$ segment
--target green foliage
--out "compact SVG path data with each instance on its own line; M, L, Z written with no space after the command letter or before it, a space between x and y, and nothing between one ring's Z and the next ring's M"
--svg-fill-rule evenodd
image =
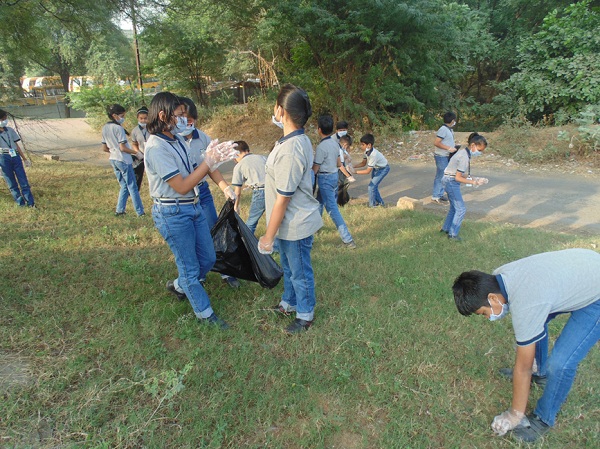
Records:
M573 119L573 122L578 125L575 132L571 133L562 130L559 134L559 139L565 141L569 141L569 148L573 149L578 154L583 155L587 155L593 152L600 150L600 105L590 105L580 112L578 116Z

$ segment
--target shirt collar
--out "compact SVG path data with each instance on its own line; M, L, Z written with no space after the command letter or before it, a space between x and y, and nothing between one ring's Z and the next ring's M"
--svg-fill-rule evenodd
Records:
M322 138L320 142L322 142L328 139L331 139L331 135L328 136L323 138Z
M194 128L194 129L191 134L192 135L192 139L198 139L200 136L198 129Z
M502 277L501 274L497 274L499 275L496 275L496 279L499 285L501 293L508 303L509 301L508 293L507 293L505 285Z
M278 144L280 144L293 137L301 135L305 133L305 130L302 128L300 128L284 136L277 141Z
M373 147L369 150L365 151L365 153L368 157L369 156L373 153L374 148Z
M175 137L171 138L166 135L162 133L157 133L156 136L161 138L169 142L174 142L179 140Z

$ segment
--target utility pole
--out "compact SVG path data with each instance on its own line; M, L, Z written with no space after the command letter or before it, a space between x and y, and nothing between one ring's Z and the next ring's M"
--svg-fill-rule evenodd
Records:
M137 31L137 21L135 5L135 0L130 0L130 14L132 22L133 34L134 45L136 61L136 65L138 85L141 94L142 102L144 102L144 98L143 83L141 69L140 55L138 42Z

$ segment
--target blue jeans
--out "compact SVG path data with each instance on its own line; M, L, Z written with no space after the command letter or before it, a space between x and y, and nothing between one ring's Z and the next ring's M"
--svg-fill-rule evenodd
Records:
M34 200L23 165L22 158L18 155L13 157L9 154L0 154L0 166L3 176L16 203L20 206L35 206Z
M296 318L308 321L314 320L314 309L316 302L314 275L310 257L314 236L295 241L278 239L280 259L284 275L284 289L280 305L287 311L296 311Z
M322 215L323 207L327 210L339 233L343 242L348 243L353 240L346 224L339 210L337 203L337 195L338 173L324 174L319 173L317 176L318 189L317 198L320 204L320 212Z
M218 218L215 206L213 197L209 187L208 182L203 182L199 187L199 202L203 210L208 224L209 230L211 230Z
M448 156L434 155L435 162L436 166L436 173L433 186L432 199L438 199L443 197L444 191L444 187L442 183L442 179L444 176L444 172L448 165L449 161Z
M460 228L466 213L466 207L462 196L460 183L453 178L455 177L444 176L442 179L442 183L447 193L450 204L449 210L442 229L447 232L449 236L454 237L458 236Z
M132 165L121 161L109 160L112 166L116 177L120 185L120 189L116 209L116 213L124 213L126 208L127 198L131 196L134 208L139 216L144 214L144 209L137 185L135 176Z
M198 204L164 205L154 204L152 208L152 214L155 226L168 244L174 256L178 271L177 283L187 296L197 317L202 318L207 318L213 314L209 298L199 279L208 273L216 261L216 257L212 239L202 207Z
M583 360L590 350L600 339L600 300L580 309L572 312L570 317L556 341L550 355L543 365L540 372L547 376L547 381L542 395L538 401L534 412L542 421L550 426L554 426L556 416L567 397L572 386L579 363ZM546 350L548 337L546 335Z
M375 207L379 205L384 206L385 204L380 194L378 187L381 182L385 176L389 173L390 169L389 164L385 167L381 168L373 168L371 172L371 180L368 186L369 203L369 207Z
M250 208L249 215L246 223L249 229L254 233L256 229L258 222L262 216L265 211L265 195L264 188L253 190L252 198Z

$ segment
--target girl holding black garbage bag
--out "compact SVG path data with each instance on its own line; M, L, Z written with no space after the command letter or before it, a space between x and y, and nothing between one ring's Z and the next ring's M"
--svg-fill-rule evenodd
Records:
M304 126L313 111L306 91L288 83L279 92L274 109L273 122L278 126L283 125L284 136L278 140L268 157L266 165L265 198L267 225L265 235L260 238L258 246L260 251L268 254L272 252L275 238L278 242L281 263L284 275L284 289L281 302L273 309L284 316L296 312L296 320L285 329L288 334L296 334L306 330L313 324L316 299L314 277L310 256L313 242L313 236L323 224L319 209L319 202L314 198L312 190L312 174L313 156L312 145L304 130Z
M183 102L175 95L169 92L160 92L154 97L150 105L147 128L150 135L146 143L145 159L145 169L149 184L150 195L153 200L152 214L155 225L173 252L178 271L179 277L167 283L167 289L182 299L188 298L198 319L202 323L215 325L222 329L228 329L227 323L217 316L214 312L207 294L199 280L211 269L215 261L215 251L206 218L199 202L197 185L209 172L216 169L220 164L237 156L234 142L220 143L216 140L212 141L206 150L203 162L194 168L185 142L177 134L187 127L186 108Z

